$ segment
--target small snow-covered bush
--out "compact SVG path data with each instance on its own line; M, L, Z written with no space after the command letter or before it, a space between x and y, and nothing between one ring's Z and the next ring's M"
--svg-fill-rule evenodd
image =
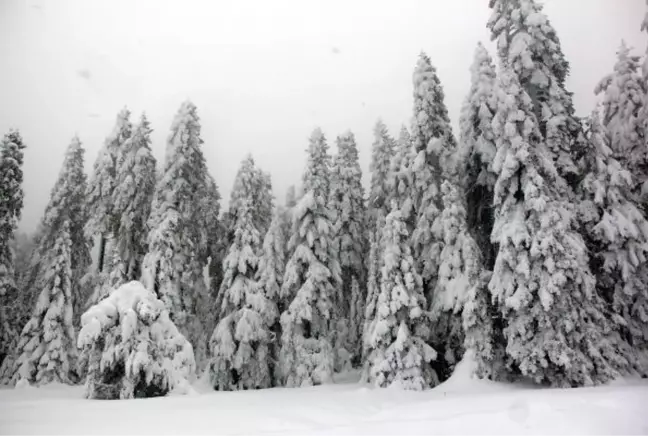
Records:
M195 364L192 346L178 330L171 320L163 302L136 280L118 287L109 296L90 308L81 318L82 327L78 339L78 346L81 350L80 370L87 374L85 396L94 399L121 399L163 396L173 390L186 387L195 370Z

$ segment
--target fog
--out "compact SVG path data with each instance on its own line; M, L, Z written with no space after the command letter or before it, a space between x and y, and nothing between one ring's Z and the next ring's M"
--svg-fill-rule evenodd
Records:
M356 135L366 180L374 124L380 116L394 134L411 119L411 74L421 49L428 53L439 72L453 124L457 125L460 107L470 85L469 68L476 43L481 40L494 52L486 25L490 13L487 0L355 1L322 0L194 1L61 0L51 1L0 0L0 132L19 127L25 141L25 206L20 230L32 231L39 222L71 137L77 132L86 148L86 169L90 172L98 151L113 126L117 112L126 105L133 113L133 122L145 110L153 126L153 151L161 164L170 123L181 102L189 97L199 108L207 163L226 204L238 164L247 153L252 153L259 165L272 174L276 197L282 203L287 186L300 182L308 136L315 126L322 127L333 150L335 137L350 128ZM648 42L638 29L646 7L643 0L547 0L545 10L557 30L572 71L567 88L573 92L578 114L587 114L595 104L594 85L613 68L616 50L622 38L641 55Z

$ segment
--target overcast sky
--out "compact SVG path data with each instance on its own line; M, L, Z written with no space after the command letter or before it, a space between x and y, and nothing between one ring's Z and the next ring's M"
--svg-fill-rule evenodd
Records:
M469 87L469 68L476 42L482 40L492 49L485 24L490 14L487 0L321 0L195 1L67 0L0 0L0 132L19 127L28 147L25 154L25 207L20 229L31 232L39 222L72 134L78 133L86 149L86 167L89 172L119 109L127 105L136 118L145 110L153 126L153 151L160 162L172 118L183 100L189 98L199 107L206 160L226 201L240 160L250 151L259 165L272 174L275 194L282 203L288 185L300 182L308 136L315 126L322 127L333 149L335 137L349 128L356 134L366 180L374 123L381 116L395 135L403 123L409 124L411 113L411 74L421 49L427 52L437 68L446 94L446 102L456 128L461 103ZM547 0L545 10L557 30L571 68L570 86L579 114L589 113L596 99L592 91L598 80L612 69L619 42L624 38L639 54L644 53L648 40L638 29L646 7L643 0Z

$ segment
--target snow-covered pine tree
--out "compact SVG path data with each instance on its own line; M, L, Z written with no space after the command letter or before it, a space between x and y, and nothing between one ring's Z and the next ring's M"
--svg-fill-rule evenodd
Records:
M337 359L336 370L340 370L349 363L360 360L362 326L364 311L366 273L364 263L364 256L366 244L364 228L365 220L364 190L362 184L362 172L359 164L357 147L354 135L349 131L337 138L337 153L332 164L329 206L332 214L334 235L333 245L338 254L342 277L342 284L335 305L337 311L338 325L335 346Z
M205 263L208 263L208 274L207 291L204 296L204 301L197 308L197 314L199 319L203 321L206 332L213 332L218 320L218 311L214 308L223 278L223 260L229 247L226 244L226 232L220 216L220 203L221 195L214 179L210 175L207 188L207 192L203 199L203 204L204 210L202 214L205 218L205 225L207 239L206 244Z
M71 250L72 243L69 231L69 223L65 217L60 217L57 223L57 231L54 242L46 255L42 284L43 288L31 318L23 329L18 344L11 383L19 382L39 385L55 382L70 384L78 382L75 368L77 355L75 344L75 333L73 325Z
M433 294L434 298L430 305L431 329L431 344L440 355L434 365L437 373L442 380L446 379L451 375L455 365L463 355L464 334L462 316L462 310L469 292L474 288L479 286L482 268L479 249L467 228L465 204L456 185L448 180L441 185L443 209L432 228L435 238L443 240L443 249L440 256L437 282Z
M13 245L17 224L21 216L24 195L22 187L23 177L22 166L25 146L19 131L13 130L6 134L0 143L0 330L0 366L7 355L11 354L17 333L15 327L11 321L11 313L16 311L15 303L17 299L19 290L16 283L15 276L14 259L15 255Z
M366 358L364 379L380 387L395 385L410 390L420 390L436 385L439 380L430 363L436 358L437 352L425 342L429 336L428 320L425 309L427 305L423 291L422 280L416 269L409 242L409 235L402 215L393 201L394 208L387 217L382 236L382 276L375 318L371 323L369 335L369 348Z
M376 231L375 223L378 219L379 214L385 217L389 212L389 199L390 193L389 182L391 161L396 151L396 147L395 140L390 136L386 126L381 120L378 120L374 128L374 141L372 144L372 153L370 165L371 179L368 200L367 210L368 232Z
M582 184L583 202L581 203L585 240L590 251L590 264L595 275L598 294L602 297L610 311L609 318L625 343L619 343L617 333L608 340L618 339L614 345L618 352L638 370L648 375L648 222L642 212L637 198L634 194L632 176L626 167L616 158L612 145L617 132L607 131L601 122L599 113L595 111L590 118L591 125L589 137L590 149L586 156L586 175ZM626 369L621 365L620 370Z
M15 289L14 271L14 254L11 248L18 222L21 216L24 195L22 187L23 177L22 166L25 146L19 131L13 130L6 134L0 143L0 298Z
M378 120L374 128L374 141L372 145L372 153L370 165L371 179L367 204L366 223L366 235L368 254L365 265L367 273L366 284L367 288L365 300L363 304L362 354L364 357L368 343L365 333L375 313L375 306L379 292L380 274L380 236L385 217L389 212L390 200L394 197L393 186L395 178L392 174L391 166L396 154L398 147L395 140L390 136L386 126L382 120Z
M72 285L72 292L74 308L74 322L77 326L83 309L87 301L89 291L83 280L92 265L92 260L90 252L90 246L86 237L85 231L88 218L88 208L86 201L87 178L85 173L84 150L79 138L74 136L68 148L63 171L65 179L60 176L54 189L58 192L66 192L60 196L53 195L49 205L54 208L61 207L66 208L72 247L71 251ZM48 228L47 215L52 212L45 211L46 217L43 227ZM42 236L38 247L44 248Z
M281 333L281 328L278 315L287 307L286 303L279 298L286 266L286 233L284 233L284 219L283 212L278 209L275 214L264 240L262 254L260 258L257 276L258 285L262 293L267 299L276 304L277 310L274 321L270 326L273 337L270 343L270 367L273 386L281 384L280 375L280 369L277 365L279 358L279 349Z
M211 382L216 390L233 390L266 388L272 386L272 377L270 363L270 344L273 338L271 330L277 319L278 315L276 304L265 293L265 289L260 287L256 279L262 243L255 216L258 211L254 202L260 183L264 183L265 174L256 167L251 155L242 161L234 186L237 210L234 227L234 240L223 263L224 275L219 297L221 304L217 308L220 312L220 319L213 333L210 343L213 356L209 365Z
M85 387L85 398L106 399L146 398L165 395L169 392L186 393L194 375L195 365L192 346L170 321L168 310L155 294L136 281L131 281L108 293L108 297L88 309L82 316L82 327L79 333L78 345L81 350L79 365L82 371L87 372Z
M281 316L282 334L281 364L283 377L286 385L292 387L323 383L329 381L333 375L334 355L332 342L335 325L334 302L341 284L340 266L333 242L333 228L330 211L327 206L330 186L330 159L327 142L320 128L314 130L309 140L308 161L303 177L303 195L293 211L293 232L289 243L292 254L287 264L280 297L291 299L288 308Z
M497 175L492 171L492 161L495 154L495 147L492 129L492 121L496 105L495 98L496 71L492 59L482 43L478 43L471 68L471 87L462 107L460 119L460 141L459 162L461 182L465 188L467 220L468 228L473 235L480 249L483 265L491 271L495 260L496 250L490 239L493 223L493 213L492 209L493 189Z
M134 127L132 135L124 140L116 161L115 180L115 186L112 195L113 212L115 217L115 228L114 241L117 253L119 282L124 283L139 279L141 275L141 263L146 252L147 222L150 213L152 198L155 187L156 177L155 173L156 159L152 154L150 146L151 142L150 135L152 130L146 116L142 114L139 124Z
M282 209L278 209L278 213L280 213L282 224L283 234L285 239L284 248L284 258L287 259L292 253L289 252L288 241L292 228L292 214L297 202L295 185L290 185L287 190L285 201L285 207Z
M495 221L492 238L500 246L489 288L500 307L505 323L506 351L513 371L518 372L536 382L558 386L576 386L605 382L615 375L601 349L604 345L600 323L605 321L596 300L594 278L589 270L587 250L581 237L575 230L575 218L570 205L569 187L554 165L551 148L543 139L534 111L534 102L519 82L518 75L505 67L499 74L498 105L493 124L497 150L492 166L499 176L494 189Z
M118 220L114 210L114 191L117 184L117 168L124 144L130 138L132 131L132 125L130 121L130 111L124 107L117 115L115 125L111 133L106 139L94 164L92 177L87 185L87 197L86 201L89 214L85 231L89 240L99 239L97 272L101 274L104 270L104 264L108 240L114 235Z
M251 202L256 206L253 212L254 225L259 231L262 239L268 229L273 216L274 200L270 175L254 165L255 174L251 177L255 185ZM230 196L228 221L230 226L236 227L237 218L237 214L240 209L240 202L249 200L245 197L241 197L241 193L246 191L234 186ZM235 184L240 182L241 179L237 173L235 180ZM230 238L234 237L234 228L230 228ZM232 240L228 241L231 245ZM239 171L243 170L242 166Z
M407 127L403 125L400 131L398 140L394 142L392 157L389 163L389 170L387 174L387 197L383 205L386 210L376 215L375 232L370 232L368 238L369 250L367 262L367 269L368 273L363 332L363 363L366 359L369 345L370 326L375 316L377 300L380 292L381 272L382 265L381 238L386 216L389 212L388 208L395 201L410 229L413 228L412 212L412 201L410 192L411 186L411 172L408 166L414 159L414 151L411 145L411 138Z
M201 147L200 124L196 106L187 100L181 106L173 121L167 143L164 167L155 189L150 217L148 222L149 232L147 240L148 250L142 265L142 280L147 289L153 290L169 310L171 319L193 345L198 369L204 367L206 354L206 334L200 321L196 316L196 305L200 295L206 292L203 258L207 238L203 205L201 201L209 187L209 177Z
M614 72L601 80L595 89L595 93L603 94L602 109L602 123L610 139L610 147L622 166L630 171L634 184L633 193L645 201L648 194L648 153L644 136L644 130L642 115L643 101L648 92L648 84L643 79L641 73L640 58L631 54L630 49L623 41L617 53L617 60L614 67Z
M574 196L573 191L579 182L581 175L576 163L583 153L584 144L580 139L581 126L574 114L572 95L564 88L569 71L569 64L565 58L556 32L539 4L534 0L490 0L489 6L493 10L487 26L491 31L491 39L495 40L502 65L507 65L518 77L519 82L532 101L534 114L538 124L538 129L559 174L568 184L571 189L569 195Z
M440 252L442 248L442 241L437 239L432 232L432 226L442 210L440 186L444 178L456 176L454 156L457 147L452 131L447 110L444 101L444 93L435 69L432 65L430 59L425 53L421 53L413 74L414 100L411 140L414 156L408 164L411 181L409 192L413 207L415 223L411 235L412 244L424 285L424 291L429 303L432 302L432 292L436 283ZM406 213L406 209L401 209L401 213Z

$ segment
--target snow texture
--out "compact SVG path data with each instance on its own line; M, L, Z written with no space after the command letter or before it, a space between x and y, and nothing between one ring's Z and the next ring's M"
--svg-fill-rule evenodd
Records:
M177 434L215 434L232 435L269 433L287 435L417 435L430 434L432 428L440 434L481 434L504 435L545 434L567 435L598 434L645 434L648 429L645 414L648 385L643 381L631 381L604 387L562 390L558 389L535 389L520 385L507 385L470 379L471 367L463 362L454 376L440 387L423 393L375 389L360 385L346 383L302 389L276 389L230 393L210 392L198 395L138 401L95 402L82 399L82 387L53 386L0 391L0 434Z

